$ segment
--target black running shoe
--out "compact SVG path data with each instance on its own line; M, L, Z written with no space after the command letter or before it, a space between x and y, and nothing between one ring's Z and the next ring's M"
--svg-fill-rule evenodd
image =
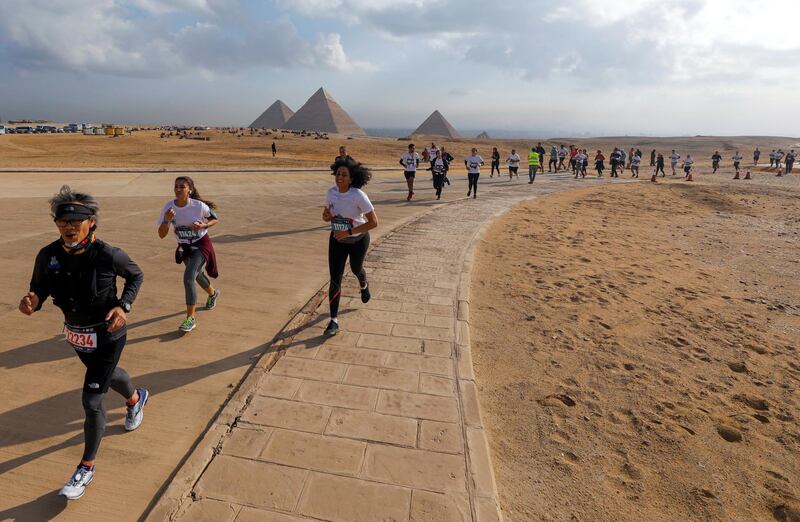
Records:
M370 300L371 296L369 289L369 288L368 284L366 287L360 290L362 303L366 303Z
M335 335L338 333L339 329L338 323L332 320L331 320L328 325L324 332L324 335L330 337Z

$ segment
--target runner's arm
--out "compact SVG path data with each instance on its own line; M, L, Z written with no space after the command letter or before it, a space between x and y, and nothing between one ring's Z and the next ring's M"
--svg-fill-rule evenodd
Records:
M127 253L120 249L115 249L113 256L113 264L115 273L126 281L120 298L120 302L124 302L132 305L136 298L143 282L144 276L142 271L134 261L129 257Z
M50 294L49 282L46 273L47 256L44 251L40 251L36 258L33 272L29 288L29 294L24 297L20 304L20 310L26 313L23 309L23 303L28 299L32 309L30 313L40 310L42 306ZM35 295L30 296L31 293Z
M367 222L350 230L351 234L360 234L368 231L377 227L378 225L378 219L376 214L374 210L369 212L364 215L367 221Z

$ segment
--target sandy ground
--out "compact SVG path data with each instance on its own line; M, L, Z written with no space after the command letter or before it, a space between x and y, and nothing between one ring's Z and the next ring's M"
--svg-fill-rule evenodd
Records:
M356 137L351 139L340 135L332 135L330 140L321 140L281 133L265 136L246 132L242 138L224 131L199 131L201 135L210 137L211 141L183 140L175 137L160 139L160 131L139 131L123 137L85 136L80 134L44 135L0 135L0 169L19 168L185 168L204 169L241 167L252 168L297 167L326 167L337 154L339 145L346 144L352 156L372 166L399 167L398 160L410 142L387 138ZM718 149L727 163L737 148L747 158L751 158L753 149L758 145L762 151L761 163L768 162L767 153L776 147L800 149L797 139L772 137L620 138L561 138L517 140L479 140L467 138L446 141L436 137L414 136L414 142L420 155L424 146L433 142L451 152L460 164L474 145L486 161L488 171L492 146L500 148L503 168L508 154L514 147L524 159L528 150L540 141L548 151L552 144L576 145L592 151L602 149L607 157L614 146L641 148L645 156L643 163L649 164L649 150L656 149L667 155L673 147L683 155L692 154L700 165L710 165L710 155ZM279 153L274 159L269 148L274 140Z
M729 170L722 176L699 175L694 184L673 181L589 189L526 202L500 218L488 231L479 246L472 280L471 325L474 339L473 356L505 516L510 520L800 520L800 400L797 393L800 386L800 175L790 179L761 175L753 182L731 182Z

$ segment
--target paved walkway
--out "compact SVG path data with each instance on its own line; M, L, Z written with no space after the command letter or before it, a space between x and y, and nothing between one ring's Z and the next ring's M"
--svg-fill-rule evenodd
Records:
M347 279L340 318L341 332L330 340L321 336L327 321L327 304L321 292L299 315L296 322L258 363L150 514L150 520L279 521L321 520L332 521L501 521L488 445L482 423L469 346L469 277L475 237L493 218L523 199L598 182L586 179L579 185L569 178L549 176L531 186L520 184L441 207L390 233L371 249L366 262L374 298L366 306L360 302L354 278Z

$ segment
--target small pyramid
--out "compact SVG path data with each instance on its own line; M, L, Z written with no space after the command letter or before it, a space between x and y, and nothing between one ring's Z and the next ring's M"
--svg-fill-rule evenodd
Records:
M324 89L320 88L308 100L285 124L285 128L289 130L302 130L344 134L365 135L364 131Z
M277 100L268 108L254 121L250 124L249 128L260 128L279 129L284 128L286 122L295 114L282 100Z
M490 135L485 131L476 136L476 139L491 139Z
M442 136L452 138L460 138L459 134L437 109L411 134Z

